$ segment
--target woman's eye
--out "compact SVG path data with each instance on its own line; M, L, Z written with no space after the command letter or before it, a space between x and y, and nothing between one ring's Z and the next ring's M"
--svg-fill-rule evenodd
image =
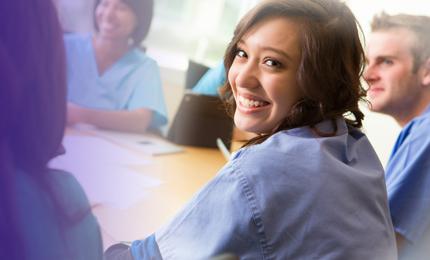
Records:
M265 64L270 67L277 67L275 68L281 67L282 64L279 62L275 60L271 59L268 59L264 61L264 65Z
M126 5L128 4L123 3L120 3L117 7L118 7L118 10L123 11L127 10L130 8Z
M247 57L246 53L242 50L240 50L240 49L236 51L236 56L242 58L246 58Z

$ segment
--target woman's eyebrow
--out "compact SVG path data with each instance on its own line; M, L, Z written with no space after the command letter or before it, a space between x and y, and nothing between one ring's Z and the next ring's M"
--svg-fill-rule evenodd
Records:
M287 53L284 51L277 48L276 48L269 46L268 46L261 45L257 47L262 50L266 50L274 52L282 56L288 60L291 61L293 60L291 56ZM242 39L238 41L237 46L242 45L247 46L246 42Z

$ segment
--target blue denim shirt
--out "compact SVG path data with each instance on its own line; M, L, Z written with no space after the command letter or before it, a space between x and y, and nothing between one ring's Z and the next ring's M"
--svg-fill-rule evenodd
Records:
M383 169L373 149L365 136L357 130L348 131L345 121L339 118L337 135L332 137L319 137L308 127L304 127L276 133L263 143L239 150L228 164L165 226L156 232L154 246L162 259L206 259L222 253L232 253L243 259L396 259L396 249L393 229L389 214ZM135 241L130 249L135 259L146 259L148 244L144 241ZM329 132L332 128L331 122L327 121L317 125L319 130Z

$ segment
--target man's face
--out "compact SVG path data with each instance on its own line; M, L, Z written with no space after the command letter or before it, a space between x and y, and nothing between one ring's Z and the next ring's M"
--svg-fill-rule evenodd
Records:
M371 103L371 110L377 112L388 114L396 118L406 115L415 109L416 104L422 91L420 80L417 73L413 72L413 66L414 60L412 52L412 47L415 40L415 35L411 32L405 29L391 29L384 31L378 31L371 33L367 47L367 58L368 64L364 76L369 85L368 98Z

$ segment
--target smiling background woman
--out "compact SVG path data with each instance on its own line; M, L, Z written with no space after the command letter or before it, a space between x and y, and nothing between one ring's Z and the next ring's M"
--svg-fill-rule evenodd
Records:
M230 104L236 126L241 130L250 131L258 135L236 153L224 168L166 225L146 239L133 242L130 248L114 244L107 252L108 259L136 259L206 259L222 253L232 253L243 259L396 259L395 238L389 214L382 166L365 135L360 131L363 115L358 107L358 102L366 94L360 83L364 57L355 18L345 4L337 0L267 0L251 10L240 22L225 55L225 66L228 76L223 95Z
M68 124L85 123L91 124L101 128L142 133L149 128L158 128L167 122L166 113L158 65L139 48L140 44L148 33L152 19L153 9L153 0L100 0L96 2L95 17L96 33L92 35L81 35L73 34L65 36L68 67Z

